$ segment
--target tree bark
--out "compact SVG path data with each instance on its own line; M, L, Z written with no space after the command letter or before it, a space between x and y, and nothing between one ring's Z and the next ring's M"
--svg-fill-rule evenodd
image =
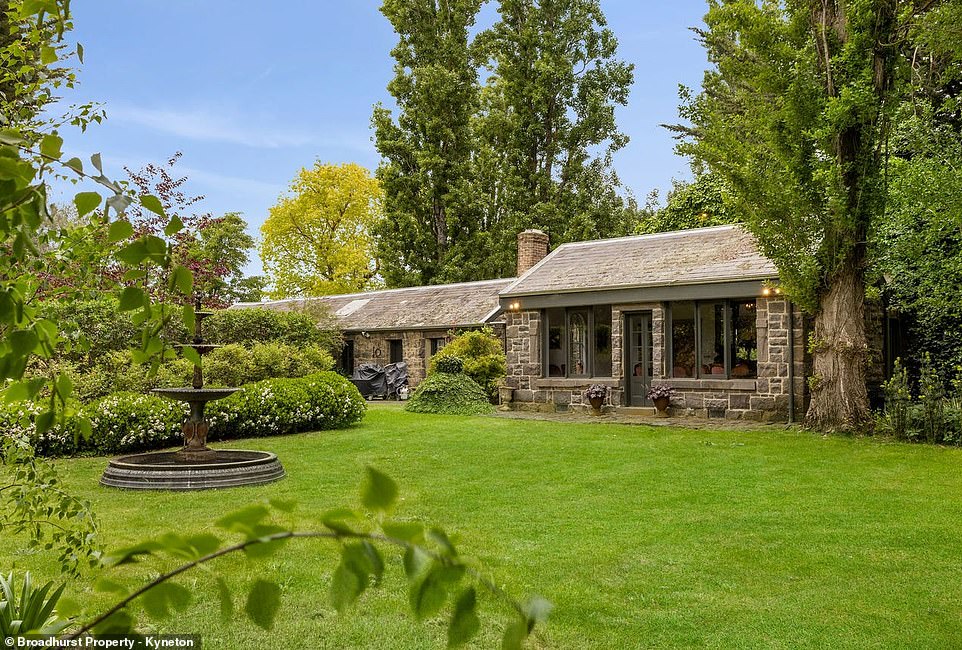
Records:
M821 297L818 312L815 317L813 364L811 383L811 400L806 418L808 425L823 431L860 431L871 421L866 384L867 347L865 332L864 303L865 290L859 261L852 259L839 269Z

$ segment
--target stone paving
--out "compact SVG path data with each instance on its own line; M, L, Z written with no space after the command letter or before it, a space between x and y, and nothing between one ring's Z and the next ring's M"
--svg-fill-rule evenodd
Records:
M587 423L640 425L658 427L670 427L701 430L750 430L773 431L796 430L800 429L799 424L787 424L783 422L768 423L746 420L736 420L720 418L680 417L659 418L652 416L619 413L615 411L607 410L601 415L592 415L585 411L553 412L499 410L490 416L511 419L521 419L576 423Z

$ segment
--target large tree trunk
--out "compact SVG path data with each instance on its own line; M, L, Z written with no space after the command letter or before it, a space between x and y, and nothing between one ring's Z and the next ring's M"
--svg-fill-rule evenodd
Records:
M871 420L866 384L867 346L865 332L864 303L865 292L860 264L851 261L841 267L821 297L818 312L815 317L813 368L811 384L811 400L807 415L808 425L823 431L857 431L863 429Z

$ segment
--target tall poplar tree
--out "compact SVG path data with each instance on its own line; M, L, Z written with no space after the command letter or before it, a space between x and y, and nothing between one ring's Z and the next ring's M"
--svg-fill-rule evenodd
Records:
M495 249L502 274L513 272L515 235L522 229L534 227L547 231L553 243L625 235L630 229L630 212L615 189L621 184L612 168L612 154L627 144L628 138L616 128L615 107L626 104L633 79L633 66L616 58L617 40L608 26L598 0L500 0L498 22L480 37L480 48L491 71L484 94L477 130L481 141L477 179L485 227L496 233Z
M950 2L902 0L712 0L700 35L713 67L705 75L700 94L683 93L682 115L691 125L678 128L683 138L678 151L706 164L732 186L739 208L763 251L777 264L782 282L791 297L815 318L809 423L825 430L858 428L870 419L865 377L867 350L864 323L865 276L871 260L866 242L884 214L887 191L885 180L888 135L892 112L911 91L908 61L926 56L922 41L913 41L912 32L926 13Z
M384 219L375 228L382 274L388 286L407 286L465 279L463 270L449 260L452 244L470 238L477 228L476 212L470 201L472 142L471 118L477 108L479 89L477 71L472 62L469 32L475 22L482 0L385 0L381 9L398 34L399 42L391 52L396 62L388 89L397 104L397 116L378 103L373 116L375 144L383 159L376 173L384 194Z

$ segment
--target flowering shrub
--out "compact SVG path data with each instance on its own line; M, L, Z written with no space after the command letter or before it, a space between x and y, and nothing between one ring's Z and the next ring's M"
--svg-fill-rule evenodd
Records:
M585 390L583 394L586 399L600 398L604 399L607 397L609 390L607 386L602 384L592 384Z
M366 409L366 403L352 383L333 372L323 372L296 379L271 379L247 385L230 397L210 404L207 408L210 425L209 439L215 440L239 437L259 437L315 430L325 430L343 427L358 421L362 418Z
M81 442L82 448L100 453L111 453L137 451L161 448L178 444L182 437L182 425L188 413L187 404L148 394L120 391L84 406L81 414L90 419L92 430L89 440Z
M34 419L42 410L42 405L23 402L0 406L0 425L4 435L30 444L41 455L62 455L80 452L110 454L157 449L179 445L182 441L182 425L188 414L188 404L149 394L120 392L105 397L82 407L79 414L90 420L92 432L89 437L74 439L75 424L69 421L50 430L42 436L35 435ZM299 432L340 428L359 421L366 411L366 403L352 383L333 372L323 372L296 379L270 379L247 385L230 397L207 404L210 440L271 436Z
M70 453L74 448L74 439L73 430L69 420L63 425L56 425L41 436L36 435L35 420L38 415L46 409L46 405L32 402L16 402L14 403L0 403L0 435L11 438L20 444L29 444L37 454L50 456Z

